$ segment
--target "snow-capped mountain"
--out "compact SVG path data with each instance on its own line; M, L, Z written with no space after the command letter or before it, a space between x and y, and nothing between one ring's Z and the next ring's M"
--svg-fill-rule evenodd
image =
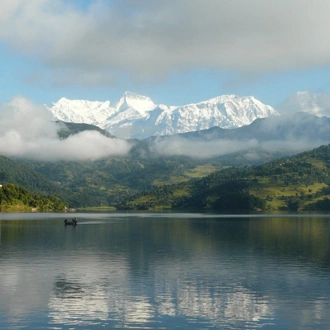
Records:
M92 124L108 131L115 136L122 138L132 138L143 139L151 136L170 135L207 129L216 126L223 128L230 129L240 127L249 124L258 118L263 118L279 114L270 106L262 103L253 97L241 97L233 95L223 95L203 102L181 106L169 106L161 104L157 105L148 97L126 92L116 104L112 105L109 100L105 102L61 99L48 108L51 112L54 120L58 120L68 122Z

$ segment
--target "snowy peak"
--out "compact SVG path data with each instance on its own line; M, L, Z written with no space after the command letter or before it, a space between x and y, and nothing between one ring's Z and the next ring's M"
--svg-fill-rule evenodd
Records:
M97 101L79 100L70 100L66 98L62 97L58 102L52 104L63 108L68 107L82 107L91 110L101 108L109 108L110 106L110 101L101 102Z
M263 118L279 114L270 106L262 103L251 96L247 97L241 97L234 95L224 95L194 104L190 104L182 106L156 105L148 96L143 96L128 92L125 92L118 102L111 108L110 101L102 102L82 100L70 100L62 98L47 109L52 113L54 119L69 122L93 124L108 131L115 136L122 138L132 138L143 139L151 136L166 135L197 131L210 128L216 126L228 129L235 128L248 125L258 118Z
M205 103L211 103L215 104L220 103L232 102L232 101L245 99L251 97L240 97L236 95L221 95L206 101L200 102L200 104Z
M236 95L222 95L203 102L197 103L197 105L205 105L203 104L212 105L223 105L229 107L243 108L245 109L249 107L254 108L256 107L263 111L264 109L268 111L270 111L274 110L273 108L269 106L264 104L252 96L240 97Z
M132 108L143 114L156 108L156 104L148 97L139 95L129 92L125 92L116 105L116 109L120 111L125 110L129 108Z

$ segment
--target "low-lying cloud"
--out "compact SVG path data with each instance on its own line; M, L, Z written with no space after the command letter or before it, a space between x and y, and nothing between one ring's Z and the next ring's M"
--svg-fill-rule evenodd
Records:
M157 140L157 138L151 148L153 152L163 155L169 156L174 155L181 155L200 159L224 155L245 150L257 148L258 144L257 140L253 139L246 141L238 143L237 141L223 140L207 141L193 141L189 140L180 137L170 138L171 139Z
M71 161L95 160L115 155L124 155L129 152L131 145L125 141L120 139L106 137L96 131L84 131L62 140L58 137L58 132L61 128L60 125L52 121L50 112L43 106L33 104L28 100L22 97L17 97L8 103L0 106L0 154L5 156L27 158L50 161L66 160Z
M279 105L277 109L280 113L287 114L292 114L298 112L306 112L318 116L330 116L330 93L316 93L309 91L305 91L303 92L299 92L295 94L291 95Z
M255 120L251 125L231 130L226 130L214 129L196 134L167 137L159 137L154 140L151 146L151 150L162 155L183 155L198 158L208 158L221 156L239 152L248 155L250 150L258 150L264 152L287 154L292 154L312 149L316 147L330 143L330 118L323 116L316 116L316 112L311 111L311 114L304 112L269 117ZM321 110L325 113L327 104L330 104L329 98L325 94L321 95L306 93L300 93L302 104L305 108L310 109L308 105L310 100L320 106L313 108ZM319 110L317 114L321 114Z
M156 139L150 148L152 152L155 152L160 155L169 156L177 156L179 155L186 156L198 159L212 158L240 152L243 152L246 158L256 157L256 154L251 150L259 150L265 152L288 154L298 153L329 143L329 142L318 140L313 141L299 140L273 140L261 142L256 139L251 139L244 141L221 139L210 141L194 141L179 137L168 139Z

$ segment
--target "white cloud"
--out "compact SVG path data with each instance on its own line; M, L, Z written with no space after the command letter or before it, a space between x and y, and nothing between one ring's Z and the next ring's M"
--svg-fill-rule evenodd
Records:
M330 94L326 93L315 93L307 91L302 92L298 92L297 94L291 95L283 102L279 105L278 110L279 112L288 114L292 113L301 112L306 112L318 116L330 116Z
M75 70L77 76L86 77L81 83L90 84L109 84L123 74L138 80L156 78L170 72L196 68L235 70L242 73L260 73L280 70L312 67L330 64L330 49L327 44L330 22L328 18L330 4L329 0L249 0L243 1L221 0L192 0L186 1L166 0L150 1L140 0L114 1L96 0L84 10L78 7L80 1L48 0L36 0L28 2L24 0L3 0L1 4L0 23L0 40L23 53L40 59L52 69L68 69L68 78Z
M71 136L64 140L60 140L57 133L61 125L51 121L51 113L43 106L36 106L26 99L22 97L15 97L10 103L0 106L0 154L13 157L23 157L35 159L52 161L63 160L95 160L114 155L122 155L127 154L131 147L126 141L114 138L115 139L108 138L95 131L85 131Z
M179 137L174 137L167 139L156 139L154 143L151 147L151 150L158 153L162 155L182 155L201 159L211 157L220 156L244 150L247 150L258 147L258 142L253 139L247 141L241 142L228 140L224 139L212 141L194 141Z
M316 140L312 141L305 139L299 140L292 138L284 138L281 140L259 141L255 139L246 140L242 141L238 140L220 139L212 141L193 141L178 137L161 140L156 140L150 148L152 152L167 156L178 155L186 156L198 159L210 158L233 154L240 151L244 157L250 159L257 156L253 150L260 150L266 152L274 152L286 154L297 153L305 151L329 143L328 141Z

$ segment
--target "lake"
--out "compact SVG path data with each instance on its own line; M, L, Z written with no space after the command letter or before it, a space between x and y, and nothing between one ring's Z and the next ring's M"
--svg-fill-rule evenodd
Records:
M157 213L89 213L73 214L79 218L78 227L64 226L64 218L72 216L65 214L14 214L0 213L0 329L246 329L330 329L330 215L220 215Z

